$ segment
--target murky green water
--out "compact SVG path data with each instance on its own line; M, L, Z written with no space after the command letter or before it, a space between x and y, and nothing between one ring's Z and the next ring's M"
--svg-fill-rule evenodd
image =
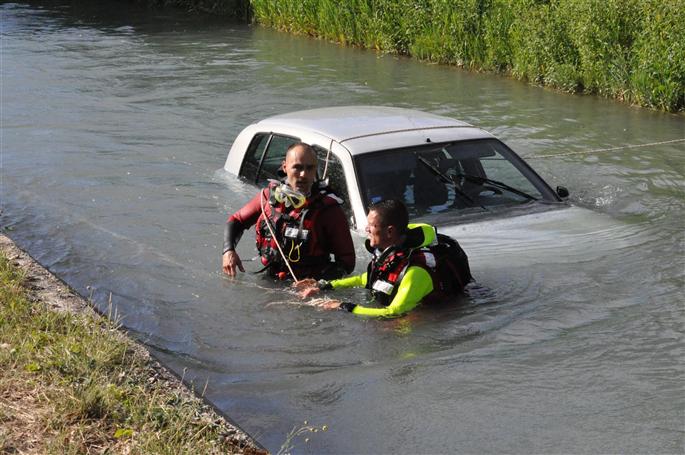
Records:
M605 100L559 94L507 80L334 45L209 18L189 18L166 11L133 11L128 3L84 5L52 2L2 5L1 224L7 234L62 279L104 308L110 294L125 324L165 362L200 388L207 382L207 398L267 447L276 452L290 429L304 421L330 428L295 446L298 453L683 453L685 411L683 321L685 254L685 142L588 154L578 152L685 138L685 117L637 109ZM463 119L492 131L525 157L550 184L568 186L575 208L525 223L510 220L454 231L470 255L478 286L459 307L420 311L396 321L364 320L300 305L277 287L249 273L232 282L219 271L222 228L227 214L240 207L256 190L221 171L231 139L248 123L272 114L306 108L349 104L375 104L411 107ZM253 256L252 236L239 245L242 257ZM366 254L359 248L360 269Z

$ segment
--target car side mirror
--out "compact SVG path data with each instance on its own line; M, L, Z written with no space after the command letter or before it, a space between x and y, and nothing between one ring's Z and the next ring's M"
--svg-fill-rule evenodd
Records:
M568 197L570 193L569 194L569 190L566 187L562 186L557 186L556 191L557 195L561 198L564 199Z

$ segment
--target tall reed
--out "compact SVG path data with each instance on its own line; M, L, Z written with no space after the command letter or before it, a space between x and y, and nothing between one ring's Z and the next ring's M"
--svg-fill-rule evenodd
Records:
M685 108L685 0L347 0L343 2L332 0L250 0L255 20L270 27L315 36L349 45L373 48L381 51L410 55L420 59L460 66L479 71L494 71L564 91L594 94L667 111L679 111Z

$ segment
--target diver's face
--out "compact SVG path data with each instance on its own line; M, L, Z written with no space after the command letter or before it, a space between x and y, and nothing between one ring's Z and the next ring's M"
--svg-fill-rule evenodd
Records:
M392 243L393 238L392 236L393 226L383 226L383 225L377 212L373 210L368 212L367 220L366 233L371 247L382 250L393 244Z
M317 164L317 159L314 153L302 147L296 147L288 152L282 166L283 171L286 173L286 182L291 188L300 192L306 195L310 194L312 186L316 178Z

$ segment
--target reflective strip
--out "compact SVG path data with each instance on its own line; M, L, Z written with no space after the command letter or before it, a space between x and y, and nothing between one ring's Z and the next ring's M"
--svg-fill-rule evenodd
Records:
M435 269L437 264L434 254L428 251L423 253L423 255L425 259L425 263L427 267Z

